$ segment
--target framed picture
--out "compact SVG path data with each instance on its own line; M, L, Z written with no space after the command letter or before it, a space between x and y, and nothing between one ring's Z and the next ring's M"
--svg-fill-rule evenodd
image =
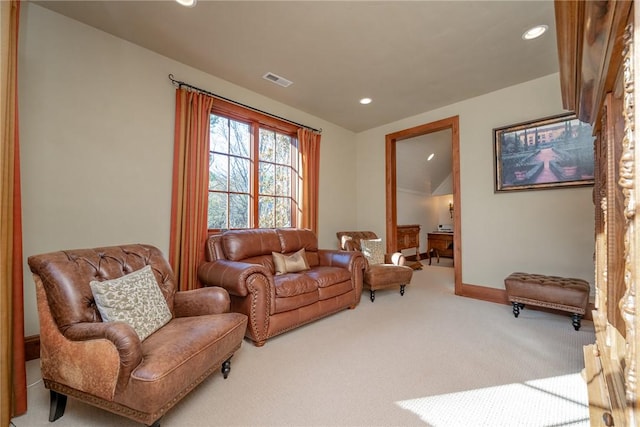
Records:
M493 128L495 163L495 192L501 192L592 185L594 181L594 139L591 126L578 120L574 114L565 114L494 129Z

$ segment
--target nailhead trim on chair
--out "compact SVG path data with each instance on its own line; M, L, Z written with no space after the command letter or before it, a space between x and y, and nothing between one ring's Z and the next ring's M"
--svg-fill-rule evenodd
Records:
M221 363L213 366L196 379L157 411L152 414L145 413L120 404L116 402L108 401L78 391L53 381L43 379L44 384L47 389L53 390L64 395L75 397L79 399L111 412L122 415L142 423L148 425L156 421L160 418L179 401L215 371L222 367L222 363L232 357L235 352L239 349L241 344L238 344L233 350L227 354Z

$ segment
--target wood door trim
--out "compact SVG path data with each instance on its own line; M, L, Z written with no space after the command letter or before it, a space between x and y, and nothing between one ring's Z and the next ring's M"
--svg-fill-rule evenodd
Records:
M459 115L446 118L385 135L385 152L386 164L385 168L386 206L386 232L387 252L392 254L397 246L396 236L397 230L397 186L396 143L399 141L448 129L451 130L452 162L454 212L454 269L455 295L463 294L461 255L461 227L460 220L461 216L460 187L460 158L459 135Z

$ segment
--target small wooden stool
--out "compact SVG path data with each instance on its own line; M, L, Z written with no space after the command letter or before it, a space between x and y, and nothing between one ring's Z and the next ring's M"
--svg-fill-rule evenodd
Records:
M522 308L527 304L565 311L572 313L572 323L576 331L580 329L582 317L586 311L590 289L589 283L581 279L516 272L508 276L505 280L505 286L509 300L513 307L513 314L517 318Z

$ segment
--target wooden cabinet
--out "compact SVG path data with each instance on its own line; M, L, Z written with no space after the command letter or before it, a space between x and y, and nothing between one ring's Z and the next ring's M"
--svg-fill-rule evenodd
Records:
M403 249L416 248L416 260L420 260L419 243L420 229L420 225L415 224L411 225L397 225L397 251L402 251Z
M431 257L436 256L439 263L439 257L453 258L453 233L427 233L427 255L429 259L429 264L431 264Z
M640 196L640 162L636 158L638 151L640 124L635 112L635 88L640 82L640 64L636 36L634 3L625 1L568 1L556 0L555 7L562 96L565 109L575 111L581 120L592 124L595 138L595 183L593 191L595 214L595 308L593 318L596 335L595 343L584 348L585 376L588 390L591 425L622 426L638 425L640 418L640 393L638 381L640 374L640 296L640 226L637 213Z

